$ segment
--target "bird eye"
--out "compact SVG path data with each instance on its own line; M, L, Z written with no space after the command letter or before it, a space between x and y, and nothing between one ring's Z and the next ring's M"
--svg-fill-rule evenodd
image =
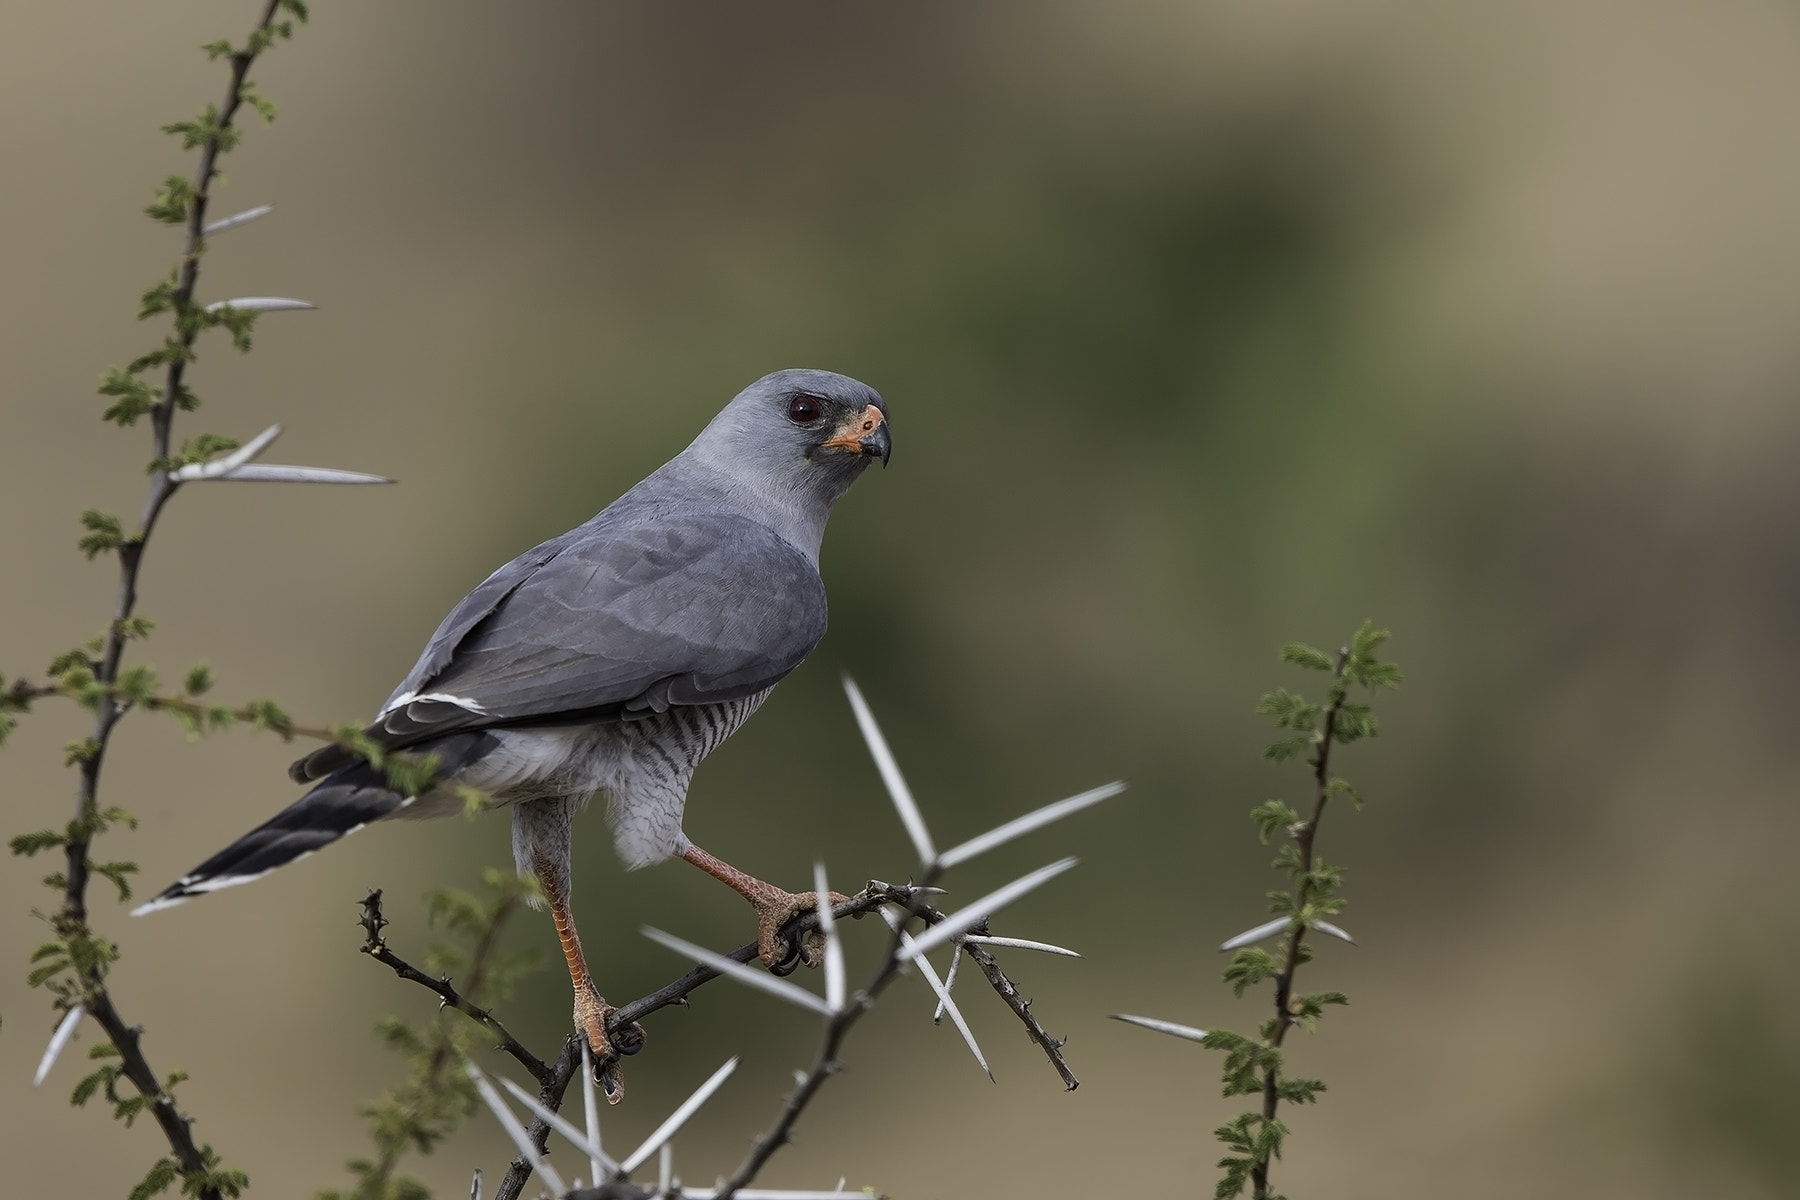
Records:
M812 397L798 396L790 401L788 408L788 418L797 424L808 424L818 419L821 411L819 402Z

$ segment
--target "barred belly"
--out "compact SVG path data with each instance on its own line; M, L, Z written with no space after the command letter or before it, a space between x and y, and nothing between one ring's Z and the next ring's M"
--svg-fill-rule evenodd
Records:
M675 855L689 845L680 827L687 791L694 769L757 710L769 693L765 691L718 705L674 707L660 714L608 728L617 748L609 776L597 785L606 796L608 819L614 833L616 849L628 867L635 869Z

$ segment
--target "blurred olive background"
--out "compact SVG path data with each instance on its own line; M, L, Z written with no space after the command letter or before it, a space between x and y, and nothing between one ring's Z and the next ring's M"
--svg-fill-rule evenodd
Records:
M1263 1009L1219 985L1217 942L1259 920L1271 878L1244 814L1268 795L1302 796L1301 773L1261 764L1260 690L1315 684L1274 659L1281 640L1334 644L1366 616L1392 628L1407 687L1381 704L1384 738L1343 756L1370 804L1329 814L1322 849L1348 865L1354 948L1327 945L1304 977L1353 997L1292 1059L1332 1090L1301 1113L1278 1182L1295 1197L1800 1195L1790 887L1800 372L1800 14L1774 3L675 4L317 4L311 25L253 72L282 114L229 159L216 215L273 200L278 214L213 242L202 296L302 295L321 311L264 318L248 359L210 341L192 379L206 406L185 432L288 430L269 458L392 474L391 490L196 485L176 499L147 559L142 610L160 623L144 653L170 673L206 658L225 698L272 695L316 723L370 715L454 599L510 556L584 518L679 448L734 391L771 368L818 365L867 379L891 401L896 453L839 507L823 560L834 616L825 644L695 782L687 828L703 846L792 885L822 856L839 884L907 875L912 859L838 690L845 670L865 687L942 843L1116 776L1130 793L959 873L963 897L1073 850L1083 867L1006 915L1004 930L1076 945L1088 958L1012 963L1084 1083L1068 1095L996 1000L970 984L962 999L999 1077L990 1085L906 980L853 1039L849 1067L764 1178L772 1185L870 1184L898 1197L1211 1193L1218 1057L1103 1019L1120 1010L1248 1029ZM172 262L177 239L138 215L160 177L192 165L156 128L217 98L223 76L194 47L248 27L250 4L193 0L173 5L13 5L0 12L0 117L7 174L0 311L9 377L0 417L0 670L28 673L103 624L115 571L74 552L82 507L137 512L147 433L103 427L93 382L161 334L133 323L136 295ZM159 1070L190 1070L180 1101L262 1196L307 1196L368 1147L354 1108L399 1074L368 1031L382 1012L427 1013L429 997L360 957L354 916L365 887L388 889L396 949L420 958L431 938L417 897L510 858L505 818L375 829L258 885L139 922L95 888L97 922L124 947L114 989ZM20 1194L123 1195L163 1144L66 1104L93 1027L37 1093L28 1084L53 1019L24 979L43 859L0 875L0 1161ZM727 1055L745 1066L676 1145L690 1182L730 1171L815 1047L809 1019L721 986L655 1021L607 1136L628 1147ZM116 739L105 788L144 823L106 841L154 890L290 799L287 745L238 734L191 746L162 721L132 719ZM658 986L683 964L635 934L645 922L731 946L751 928L738 899L679 864L626 875L594 816L579 832L577 907L606 992L618 1001ZM9 833L65 821L72 785L59 749L85 726L47 704L3 751ZM547 1050L566 1028L568 996L546 920L522 918L513 938L552 957L506 1012L515 1031ZM485 1115L415 1171L449 1197L506 1154Z

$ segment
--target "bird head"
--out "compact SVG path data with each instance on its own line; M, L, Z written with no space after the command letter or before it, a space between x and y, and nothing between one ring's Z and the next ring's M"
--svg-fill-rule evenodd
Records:
M886 404L877 391L850 377L819 370L789 369L767 375L739 393L696 439L689 452L758 492L822 512L843 495L873 459L886 464L892 451Z

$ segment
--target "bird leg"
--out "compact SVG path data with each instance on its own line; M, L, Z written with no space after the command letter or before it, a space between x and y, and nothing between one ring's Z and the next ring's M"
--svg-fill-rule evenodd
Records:
M619 1103L625 1093L619 1056L633 1054L642 1048L645 1036L642 1028L634 1023L622 1031L616 1044L607 1033L607 1021L616 1010L599 994L590 976L568 901L568 895L557 872L547 860L538 859L534 864L536 874L543 888L570 973L574 991L574 1021L587 1040L592 1057L595 1080L602 1088L610 1105Z
M801 962L814 968L822 961L823 935L818 929L809 931L792 947L779 931L802 912L817 907L817 895L813 892L794 894L742 872L698 847L690 844L680 856L737 892L751 904L757 916L759 955L773 974L787 975ZM847 902L848 898L832 891L827 897L833 905Z

